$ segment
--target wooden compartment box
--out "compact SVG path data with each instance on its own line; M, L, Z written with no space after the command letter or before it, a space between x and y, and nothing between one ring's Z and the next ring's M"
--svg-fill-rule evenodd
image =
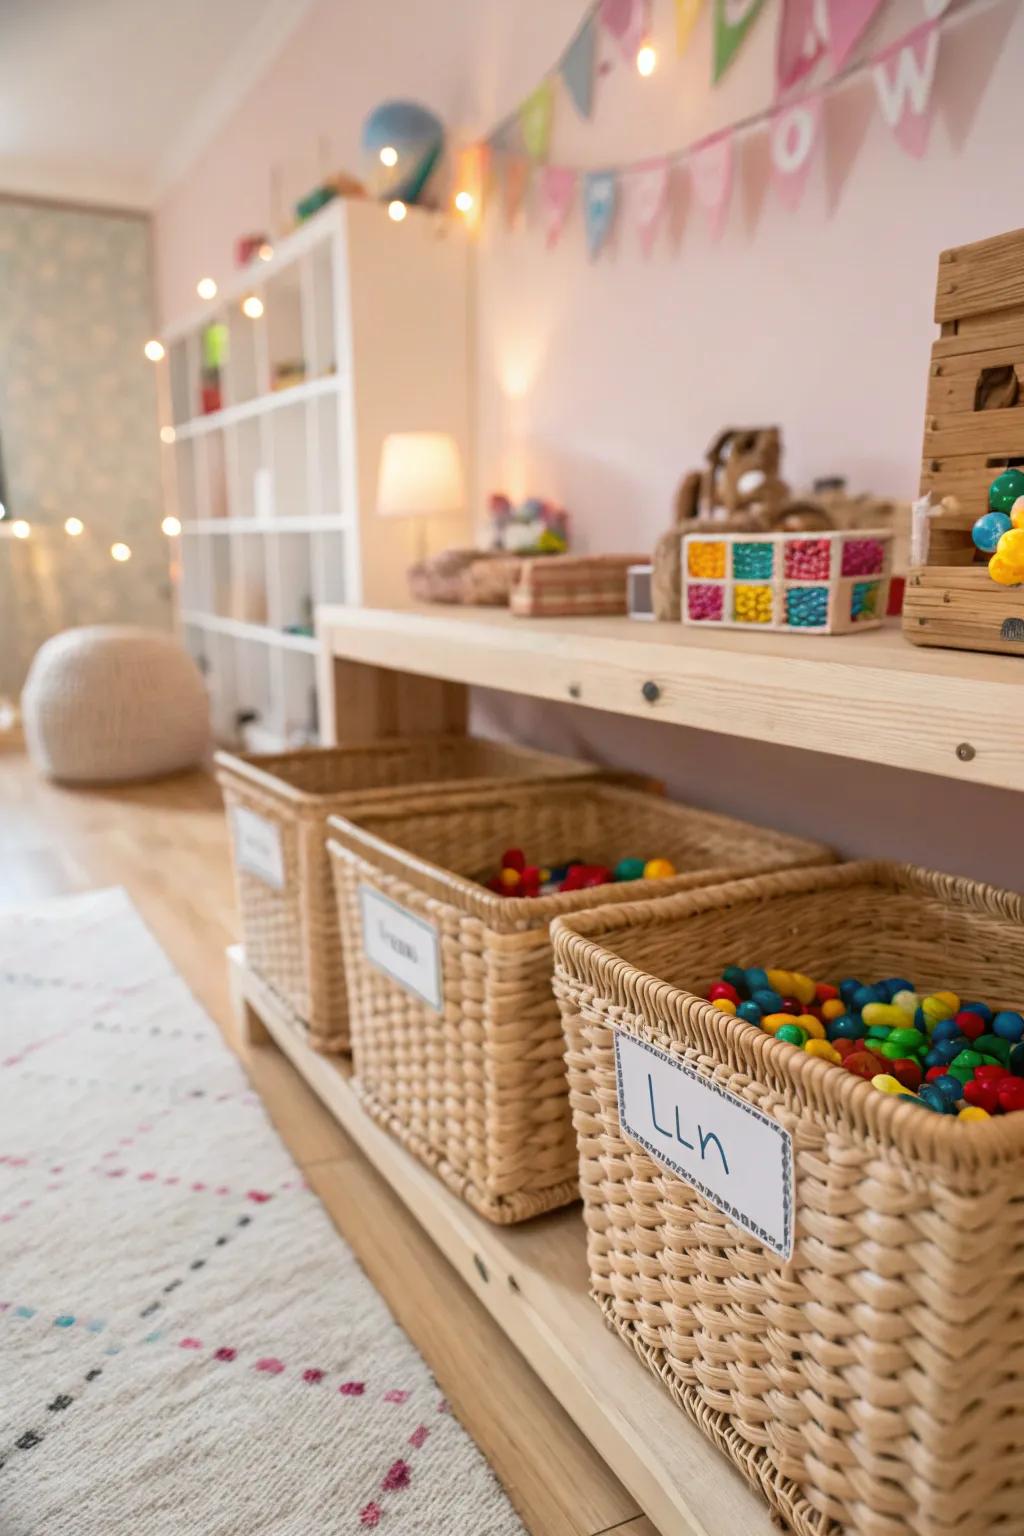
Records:
M988 576L985 558L974 551L970 527L987 508L989 483L1005 468L1024 467L1024 230L945 251L940 257L934 315L941 332L932 349L928 388L921 489L938 499L955 497L960 509L944 509L934 518L925 563L910 571L903 608L904 633L913 643L1024 654L1024 588L1001 587Z
M893 555L892 529L766 533L688 533L682 545L682 622L694 625L795 633L846 634L879 627L887 612Z

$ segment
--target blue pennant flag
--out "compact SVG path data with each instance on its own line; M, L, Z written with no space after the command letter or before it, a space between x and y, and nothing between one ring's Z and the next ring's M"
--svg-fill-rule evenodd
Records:
M587 173L584 183L583 207L588 251L591 258L596 257L605 243L610 232L615 215L617 198L617 178L615 173L610 171Z
M596 45L596 11L592 13L586 20L563 57L561 65L561 75L576 108L582 117L589 118L591 114L593 94Z

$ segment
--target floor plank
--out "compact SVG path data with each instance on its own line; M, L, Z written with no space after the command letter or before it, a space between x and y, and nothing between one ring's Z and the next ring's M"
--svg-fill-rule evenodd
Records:
M123 885L169 957L242 1058L283 1139L394 1313L429 1363L455 1411L490 1460L533 1536L657 1536L636 1505L376 1172L276 1049L249 1050L236 1038L223 951L238 938L226 830L217 785L205 774L185 775L156 784L103 789L64 789L38 780L20 753L0 750L0 909L104 885Z

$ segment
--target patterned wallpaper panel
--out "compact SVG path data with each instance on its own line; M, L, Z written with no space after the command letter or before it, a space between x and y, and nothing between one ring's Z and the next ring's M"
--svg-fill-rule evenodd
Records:
M0 537L0 696L17 694L34 651L47 636L67 627L96 622L138 623L165 628L172 622L168 540L160 531L162 508L155 373L141 350L154 325L148 224L142 219L0 201L0 420L10 516L28 519L33 531L28 541ZM115 540L129 544L134 558L120 565L108 553ZM63 533L64 520L74 514L85 523L85 532L75 539Z

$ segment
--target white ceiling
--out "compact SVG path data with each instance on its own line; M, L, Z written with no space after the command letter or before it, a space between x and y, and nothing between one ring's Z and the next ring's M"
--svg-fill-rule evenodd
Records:
M306 10L311 0L0 0L0 192L140 208L149 207L180 173L268 65Z

